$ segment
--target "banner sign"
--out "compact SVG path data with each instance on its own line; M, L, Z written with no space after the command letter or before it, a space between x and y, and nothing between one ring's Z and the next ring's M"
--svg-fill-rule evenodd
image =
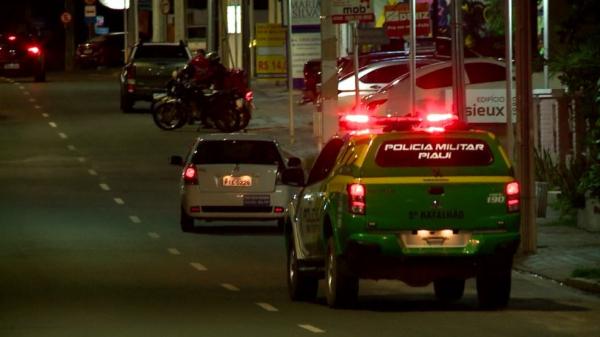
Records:
M465 115L468 123L506 123L507 119L506 108L506 89L471 89L467 88L466 93ZM446 108L451 112L452 104L452 90L446 90ZM513 93L512 111L513 117L513 122L516 122L516 101Z
M385 22L384 26L386 29L387 35L391 38L401 38L410 34L410 19L409 4L397 4L395 5L389 5L385 6ZM429 3L416 3L416 36L429 36L431 33L431 26L429 8Z
M265 75L286 74L287 72L286 53L285 43L286 45L286 29L279 24L257 23L255 26L256 52L256 72L257 76Z
M331 4L332 22L335 24L347 23L352 21L365 22L373 22L375 19L373 8L371 5L371 0L331 0Z

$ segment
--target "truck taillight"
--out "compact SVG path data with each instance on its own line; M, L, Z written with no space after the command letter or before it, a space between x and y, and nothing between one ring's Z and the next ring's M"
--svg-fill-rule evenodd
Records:
M518 212L520 209L520 187L518 182L514 181L507 184L505 188L505 191L507 199L507 206L508 212Z
M197 185L198 183L197 169L196 169L195 165L191 164L187 166L186 166L183 172L183 176L184 184L187 185Z
M136 86L136 78L135 80L136 74L136 68L134 64L130 65L126 68L126 80L127 90L130 94L131 93L135 92Z
M353 214L364 215L366 210L366 189L364 185L357 183L352 184L348 184L347 188L349 207L349 211Z
M41 54L41 49L39 47L35 46L31 46L27 48L28 53L33 56L37 56Z

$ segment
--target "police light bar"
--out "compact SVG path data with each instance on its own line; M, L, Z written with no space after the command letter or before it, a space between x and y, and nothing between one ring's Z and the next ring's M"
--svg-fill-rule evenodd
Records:
M433 123L438 122L454 121L458 119L459 118L455 115L450 113L432 113L426 115L426 121Z
M14 41L16 40L16 36L14 35L9 35L8 38L9 41Z

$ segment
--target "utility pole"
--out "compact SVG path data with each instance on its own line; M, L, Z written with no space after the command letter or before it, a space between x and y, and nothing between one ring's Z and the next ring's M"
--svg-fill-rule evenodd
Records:
M453 85L453 102L455 113L458 117L459 120L466 122L465 109L465 92L464 69L464 43L462 21L462 0L452 0L452 27L451 31L452 35L452 67L453 75L452 79Z
M517 142L518 146L517 165L518 178L521 184L521 234L522 238L521 249L523 253L528 254L535 253L537 246L537 232L535 208L534 169L533 154L534 134L531 130L533 126L533 118L532 79L532 71L531 67L532 59L532 34L531 15L536 2L532 0L516 1L516 40L515 51L516 73L516 89L518 125L518 137Z
M65 24L65 71L72 71L74 68L74 58L75 46L74 27L74 23L72 19L71 21ZM74 0L65 0L65 8L66 12L70 13L73 18L75 15L75 5Z
M333 135L333 131L337 130L337 116L336 112L337 104L338 87L337 66L337 48L338 42L336 32L336 28L332 21L332 9L330 0L321 0L321 54L322 58L321 67L321 88L320 93L322 102L321 106L322 110L319 116L320 120L320 127L317 136L319 148Z

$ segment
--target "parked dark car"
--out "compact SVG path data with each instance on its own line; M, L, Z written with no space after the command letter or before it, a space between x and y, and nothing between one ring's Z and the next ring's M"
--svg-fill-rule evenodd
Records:
M149 43L139 43L133 49L127 63L122 69L120 76L120 107L123 112L130 112L136 101L152 101L155 94L164 93L166 90L167 83L172 77L173 71L183 68L188 62L191 59L192 55L187 45L182 41L178 43L173 42Z
M85 67L108 66L118 66L124 64L124 32L116 32L103 35L97 36L77 46L75 60L77 65L83 68Z
M45 81L46 77L45 60L45 52L41 43L33 37L29 35L9 33L0 34L0 74L8 76L33 76L34 81L39 82Z

